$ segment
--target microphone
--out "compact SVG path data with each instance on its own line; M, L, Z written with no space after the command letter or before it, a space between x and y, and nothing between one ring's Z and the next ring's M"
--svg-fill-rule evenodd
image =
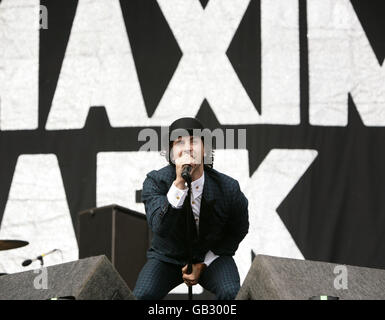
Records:
M182 171L181 176L186 182L191 181L191 176L192 166L190 165L185 165Z
M29 265L33 262L31 259L28 259L22 262L22 266L25 267ZM38 259L33 259L36 260Z
M22 262L22 266L25 267L29 265L33 262L38 260L42 261L43 257L44 257L57 251L61 251L58 249L54 249L46 253L44 253L40 255L34 259L27 259Z

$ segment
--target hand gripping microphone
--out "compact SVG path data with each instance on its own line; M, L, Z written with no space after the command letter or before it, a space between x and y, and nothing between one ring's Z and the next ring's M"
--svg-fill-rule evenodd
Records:
M181 175L182 178L187 182L191 181L191 176L192 166L190 165L185 165L183 168Z

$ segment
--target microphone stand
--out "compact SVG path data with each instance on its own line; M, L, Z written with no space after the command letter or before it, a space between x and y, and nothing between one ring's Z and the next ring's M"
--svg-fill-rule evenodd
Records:
M22 262L22 266L25 267L29 265L33 262L39 260L40 262L41 267L43 267L44 263L44 257L53 253L57 251L60 252L62 260L63 260L63 255L61 250L59 249L54 249L46 253L44 253L38 256L37 258L33 259L28 259Z
M186 229L187 238L189 242L188 245L188 257L187 274L191 274L192 272L192 242L191 237L192 231L190 227L191 227L191 220L190 220L193 216L192 208L191 203L191 191L192 193L191 184L191 177L189 173L182 177L184 178L187 183L188 187L187 200L187 204L186 225ZM192 286L188 286L188 300L193 300L193 297Z

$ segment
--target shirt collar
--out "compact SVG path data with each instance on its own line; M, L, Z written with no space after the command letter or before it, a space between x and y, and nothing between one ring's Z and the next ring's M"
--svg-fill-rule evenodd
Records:
M196 180L194 181L192 181L191 186L194 199L195 199L201 195L203 191L204 181L204 171L202 175L202 176Z

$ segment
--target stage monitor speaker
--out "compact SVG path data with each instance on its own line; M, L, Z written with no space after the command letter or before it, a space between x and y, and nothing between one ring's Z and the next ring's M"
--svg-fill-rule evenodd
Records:
M141 213L116 205L111 205L102 207L90 209L80 212L78 216L78 229L77 234L79 249L79 257L82 258L98 255L106 255L130 288L134 288L139 273L147 260L146 255L147 250L150 244L150 234L145 215Z
M336 299L358 300L375 299L385 299L385 270L360 267L313 261L274 257L262 255L257 255L254 260L250 269L236 298L238 300L302 300L315 299L319 300Z
M53 299L74 300L135 300L134 296L124 281L105 256L97 256L71 262L23 272L6 275L0 277L0 300L48 300Z

